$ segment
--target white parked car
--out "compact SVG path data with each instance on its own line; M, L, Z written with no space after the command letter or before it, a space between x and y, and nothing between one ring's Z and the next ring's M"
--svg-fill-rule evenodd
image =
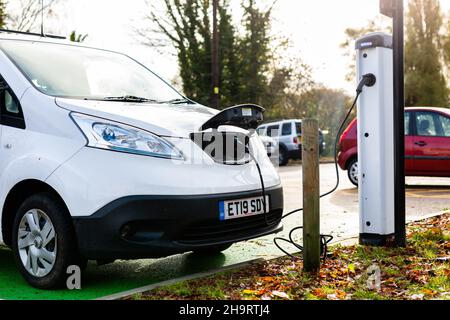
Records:
M279 165L284 166L288 164L290 160L297 160L301 159L301 147L302 125L302 120L298 119L292 119L290 120L285 120L267 123L258 127L257 130L260 136L267 136L275 140L278 146ZM319 130L320 155L324 152L326 145L322 131Z
M19 269L28 283L39 288L52 288L64 284L68 265L85 266L87 259L110 263L116 259L131 259L161 257L191 251L204 253L221 252L237 242L277 232L282 229L283 193L278 174L267 156L262 142L254 130L262 119L262 110L256 106L240 106L221 112L196 104L183 96L141 64L123 54L85 47L60 40L0 33L1 146L0 151L0 243L12 248ZM204 140L220 136L232 137L235 151L242 145L244 153L226 151L221 158Z
M264 136L260 136L260 138L265 146L268 157L271 159L274 164L278 165L279 155L278 156L279 149L278 144L276 140L270 137L266 136L262 135Z

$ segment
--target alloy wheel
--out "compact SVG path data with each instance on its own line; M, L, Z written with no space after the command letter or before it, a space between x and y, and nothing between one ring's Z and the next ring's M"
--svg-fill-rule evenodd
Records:
M349 169L349 176L353 183L356 185L358 184L358 173L359 175L358 168L358 163L356 160L351 166Z
M42 210L36 209L31 209L21 219L18 230L18 248L21 261L28 273L35 277L41 278L46 276L52 271L56 261L57 249L57 235L53 224L50 218Z

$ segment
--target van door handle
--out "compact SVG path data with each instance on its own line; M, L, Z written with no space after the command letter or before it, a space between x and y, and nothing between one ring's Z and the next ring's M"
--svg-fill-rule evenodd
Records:
M421 142L416 142L415 145L422 147L429 145L425 142L423 141L419 141Z

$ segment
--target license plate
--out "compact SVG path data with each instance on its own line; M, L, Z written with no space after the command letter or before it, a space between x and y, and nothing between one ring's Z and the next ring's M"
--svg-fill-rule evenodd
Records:
M221 201L219 204L220 220L222 221L235 219L248 217L263 214L264 212L264 204L263 197L254 197L256 198L240 199L239 200ZM266 196L266 209L268 213L270 210L269 196Z

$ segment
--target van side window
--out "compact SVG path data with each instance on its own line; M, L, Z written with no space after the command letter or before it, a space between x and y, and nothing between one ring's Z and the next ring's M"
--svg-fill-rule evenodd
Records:
M450 118L446 117L442 115L439 115L439 119L442 127L443 135L445 137L450 137Z
M12 90L8 85L4 79L0 77L0 124L21 129L25 129L25 123L23 113L18 99Z
M262 136L265 134L265 129L267 128L263 127L261 127L257 129L257 133Z
M410 125L411 121L411 114L410 112L406 112L405 115L405 135L408 136L412 133L410 131L411 123Z
M295 124L296 126L297 135L300 136L302 135L302 126L301 122L298 122Z
M7 91L5 91L5 107L7 112L15 114L19 114L20 110L19 111L19 106L16 102L12 95Z
M279 125L274 125L276 126L269 126L267 130L267 133L266 134L270 137L278 137L279 135Z
M282 135L284 136L288 136L292 134L292 123L284 123L282 127Z
M433 113L429 112L417 112L416 115L416 123L418 136L439 136L437 129L436 121L436 118Z

